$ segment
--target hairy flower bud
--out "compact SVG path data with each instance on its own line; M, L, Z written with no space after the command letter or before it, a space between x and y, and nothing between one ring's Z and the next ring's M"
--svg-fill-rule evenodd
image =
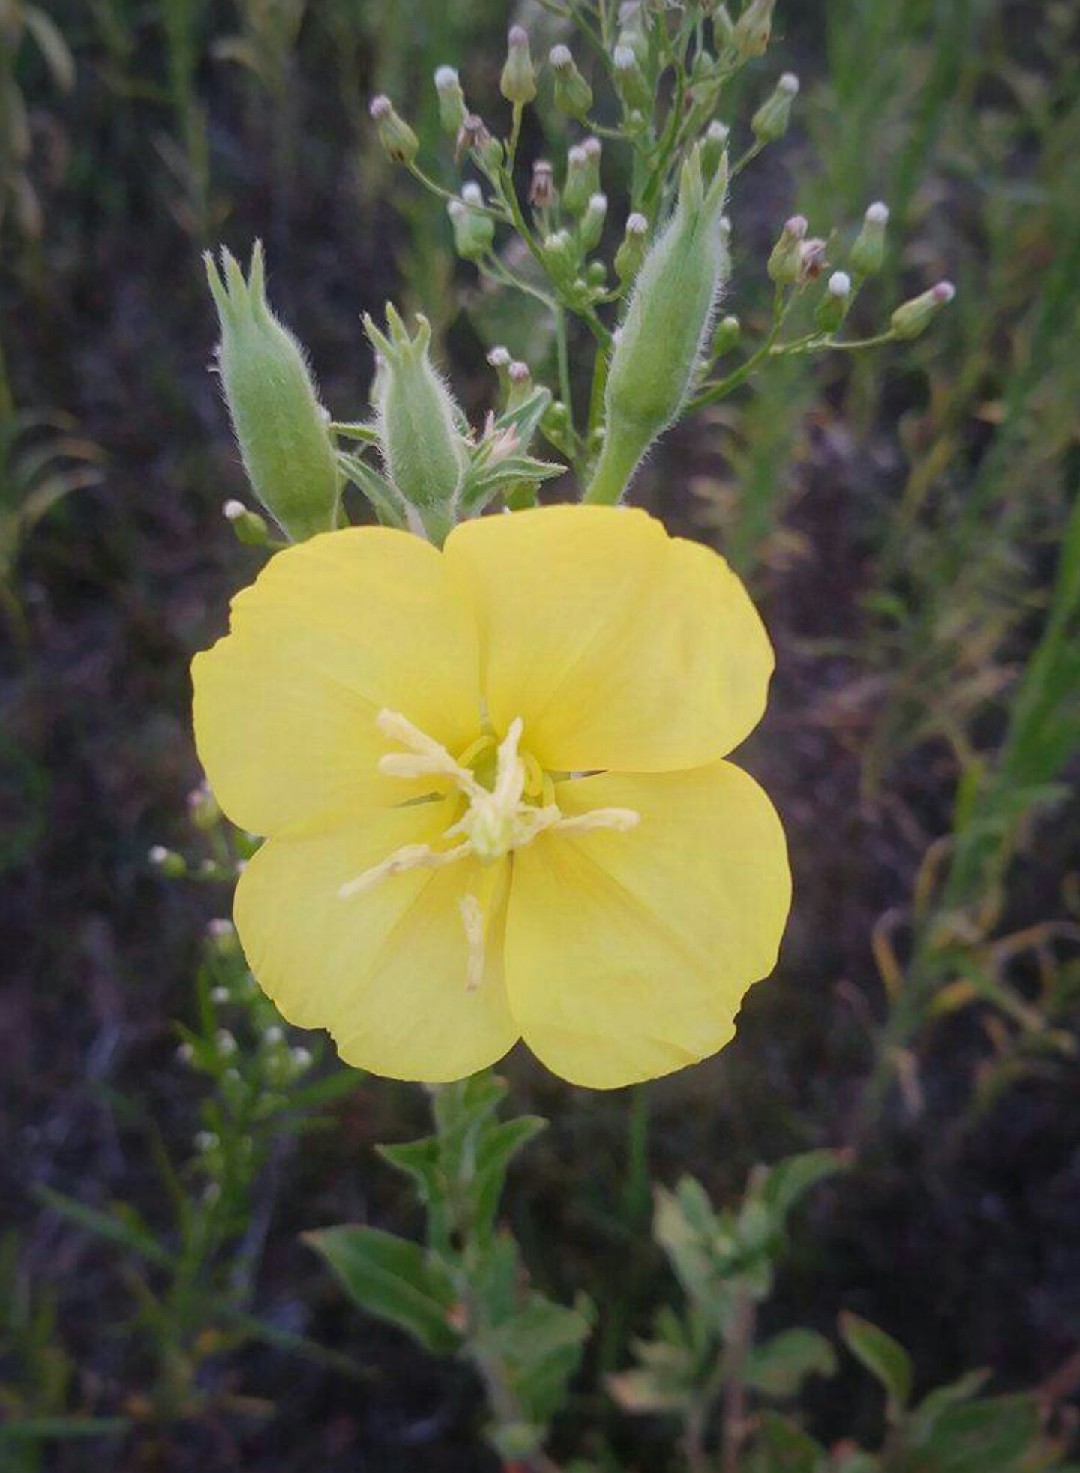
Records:
M728 179L723 168L705 188L699 143L683 165L676 208L670 220L653 243L636 278L617 344L613 351L606 390L604 446L585 499L600 502L617 501L649 445L678 417L690 390L711 325L713 312L728 272L729 258L720 224Z
M794 100L799 90L799 79L794 73L788 72L781 76L772 93L753 115L751 121L752 132L759 143L766 144L779 140L787 132Z
M270 528L262 516L246 507L243 503L235 499L229 499L222 505L222 514L232 527L238 540L245 545L266 546L270 540Z
M724 157L730 135L730 129L720 121L712 121L706 131L702 147L702 163L704 178L710 181L724 162L726 168Z
M598 139L588 138L581 143L570 148L567 155L567 165L562 200L563 207L572 215L581 215L587 207L589 199L600 190L600 158L602 150Z
M266 300L264 259L261 243L255 243L248 278L228 251L221 251L223 277L209 252L203 258L222 330L217 356L221 380L245 469L257 497L290 539L298 541L334 527L337 521L341 483L328 425L329 417L321 405L300 344L272 313Z
M395 163L412 163L419 150L419 140L415 132L395 110L389 98L384 95L377 95L369 105L369 112L376 125L379 140L388 157Z
M617 45L612 56L615 87L621 101L627 112L637 111L650 114L653 104L653 95L635 52L629 45Z
M627 219L624 237L616 253L614 263L616 274L624 284L629 283L637 274L645 258L645 249L649 226L646 217L635 211Z
M540 249L546 266L553 281L560 287L568 287L576 276L579 257L570 233L566 230L557 230L540 241Z
M598 245L602 235L608 207L607 195L598 192L592 196L578 226L578 237L582 249L586 254Z
M851 249L850 262L853 271L861 276L868 276L879 272L884 262L886 230L889 214L888 206L879 201L870 205L865 214L863 225Z
M554 74L554 102L557 109L564 114L580 121L585 120L592 106L593 100L592 88L577 66L572 54L567 46L560 44L552 47L548 58Z
M484 257L492 247L494 239L494 221L480 209L474 207L482 202L478 186L466 184L463 188L461 198L449 201L447 207L453 233L455 250L462 259L476 261Z
M891 315L891 328L894 336L902 340L911 340L921 335L941 309L952 301L955 296L955 288L951 282L943 280L927 291L901 304Z
M768 259L767 270L769 277L779 285L792 285L800 279L802 245L808 229L808 222L804 216L796 215L787 221Z
M377 411L381 449L390 479L415 512L429 539L440 544L453 525L455 501L465 467L465 449L456 428L457 413L452 397L429 360L430 326L425 317L417 316L418 330L412 339L395 308L388 304L386 311L388 334L380 333L369 315L364 318L365 331L382 360Z
M817 306L815 313L815 324L821 332L833 333L842 325L852 302L852 284L850 276L844 271L835 271L828 279L825 294Z
M731 315L726 315L718 323L713 335L711 350L712 358L719 358L736 346L741 336L741 325L737 316Z
M531 56L528 34L523 27L516 25L509 30L507 55L500 79L500 91L505 98L517 107L533 102L537 92L535 72Z
M445 133L456 137L467 117L467 109L458 73L452 66L439 66L434 75L434 80L438 98L440 125Z
M551 163L545 160L537 160L533 166L528 199L531 206L537 209L549 209L554 205L556 197L554 182L554 173Z
M733 26L731 37L731 44L740 60L745 61L764 54L768 46L771 33L772 16L776 0L751 0Z
M482 118L470 112L465 117L459 130L455 145L455 159L459 163L465 154L471 152L489 169L497 169L502 159L502 146L498 140L493 137Z

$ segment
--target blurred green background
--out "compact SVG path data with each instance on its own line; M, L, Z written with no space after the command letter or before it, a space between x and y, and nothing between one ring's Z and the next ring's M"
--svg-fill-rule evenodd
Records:
M794 127L736 182L730 307L752 326L769 311L764 261L784 219L798 207L822 235L882 198L892 209L889 260L856 309L867 331L900 299L945 276L959 288L954 304L918 342L858 357L789 360L667 437L633 491L674 529L714 542L752 584L779 652L772 706L745 754L785 816L797 896L779 973L747 1000L737 1041L717 1059L635 1097L575 1092L512 1058L513 1101L553 1119L515 1171L507 1210L539 1281L564 1301L586 1289L600 1318L561 1436L604 1468L681 1467L658 1418L616 1425L602 1386L674 1285L649 1237L650 1185L691 1171L720 1203L736 1200L752 1165L823 1145L850 1151L852 1167L799 1210L764 1320L831 1334L844 1308L882 1325L912 1352L921 1389L987 1366L997 1392L1035 1389L1047 1436L1072 1426L1080 1383L1080 825L1075 793L1080 733L1080 10L1069 0L789 0L779 6L772 49L738 81L733 118L789 68L803 80ZM370 1148L424 1128L420 1091L341 1076L320 1056L303 1131L292 1116L263 1121L258 1170L243 1182L241 1218L192 1251L186 1280L138 1243L181 1241L210 1080L177 1057L180 1032L214 1026L205 926L231 903L214 870L216 833L193 828L186 797L199 781L188 721L190 655L223 630L229 593L250 579L263 555L238 546L219 508L246 488L210 364L216 329L199 257L206 245L266 242L273 304L306 345L332 412L359 418L372 368L358 319L391 298L432 315L460 398L476 423L493 397L484 353L510 310L453 258L444 210L384 160L368 126L366 98L387 90L452 183L429 78L439 63L459 65L473 106L495 119L507 20L527 25L537 57L566 33L556 5L374 0L3 0L0 10L0 1073L0 1463L6 1469L476 1470L497 1466L474 1436L479 1396L468 1374L348 1310L298 1233L349 1217L412 1232L414 1209ZM881 1394L850 1359L804 1392L801 1416L825 1445L876 1441ZM1049 1467L1032 1438L1008 1457L987 1447L934 1473ZM524 135L527 161L567 143L541 114ZM170 882L146 857L157 843L187 855L187 878ZM129 1226L130 1238L59 1209L50 1190Z

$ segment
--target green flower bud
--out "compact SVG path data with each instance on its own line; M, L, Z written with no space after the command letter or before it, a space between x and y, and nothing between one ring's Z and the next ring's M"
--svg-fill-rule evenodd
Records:
M245 545L258 546L267 546L270 540L270 529L264 518L246 507L239 500L229 499L222 505L222 514L232 527L238 540Z
M453 136L458 135L467 115L467 109L457 70L445 64L436 70L434 78L438 99L440 125L444 132Z
M804 216L795 215L786 222L767 262L767 271L770 278L779 285L793 285L799 280L802 267L802 245L808 229L808 222Z
M554 103L557 110L570 117L584 122L592 106L593 93L590 85L578 68L568 47L559 43L551 48L548 58L554 74Z
M884 262L886 229L889 216L888 207L881 201L873 203L867 210L862 228L853 245L850 255L850 264L853 271L861 276L868 276L879 272Z
M569 458L573 455L575 448L569 412L565 403L559 400L553 400L545 411L541 419L540 427L543 434L558 450Z
M649 44L646 29L646 18L641 0L623 0L618 11L619 30L616 39L616 47L623 46L632 49L640 64L644 66L648 58Z
M636 111L644 114L651 113L653 104L653 94L634 50L628 45L617 45L613 53L614 83L621 102L628 113Z
M627 284L632 281L640 269L645 257L646 241L649 227L646 217L642 214L634 212L627 219L624 237L616 253L614 265L617 276L622 283Z
M501 392L505 403L509 390L509 381L508 370L512 359L508 349L501 345L496 345L490 349L487 355L487 363L496 370Z
M737 316L727 315L720 319L714 332L711 347L711 354L714 359L718 358L730 351L737 345L741 336L741 325Z
M563 206L571 215L580 216L587 207L589 199L600 190L600 160L602 148L598 139L590 137L568 150L565 184L562 197Z
M494 222L483 210L476 207L482 204L482 194L479 186L473 181L463 185L461 198L450 201L447 206L452 228L456 253L463 259L473 261L481 259L491 250L494 239Z
M565 230L559 230L544 238L540 244L541 253L552 280L560 287L568 287L577 274L579 256L569 233Z
M955 288L951 282L943 280L937 283L934 287L918 296L903 303L891 315L891 328L894 335L901 340L911 340L921 335L941 309L955 298Z
M586 210L580 221L578 228L578 237L581 248L584 253L590 252L598 245L602 235L608 207L607 197L602 193L596 193L590 199Z
M740 61L745 61L764 54L768 46L771 33L772 16L776 0L751 0L733 26L731 37L731 44Z
M588 287L595 291L603 292L606 288L607 282L607 269L604 263L598 259L587 264L586 273L586 280Z
M722 122L714 121L708 127L702 144L702 166L705 179L710 182L722 164L726 167L725 154L731 130Z
M753 115L751 122L752 132L759 143L765 144L777 141L787 132L794 100L799 90L799 80L795 74L788 72L781 76L772 93Z
M521 106L534 101L537 91L535 74L530 51L528 35L523 27L516 25L509 30L507 56L500 79L500 90L503 96L514 105Z
M222 334L217 356L221 380L247 476L257 497L291 540L299 541L337 525L341 482L329 428L329 416L321 405L300 344L271 312L265 294L265 269L261 242L254 246L248 280L228 250L221 253L224 280L209 252L203 256L209 284L217 310Z
M369 315L364 318L365 331L383 361L380 393L377 408L381 448L389 477L406 501L416 511L420 525L430 539L440 545L454 524L456 498L465 470L465 448L455 426L458 416L453 398L432 365L429 357L430 325L424 317L417 316L418 331L411 339L395 307L388 304L386 311L388 336L377 330Z
M369 112L377 127L378 138L388 157L395 163L412 163L419 152L419 140L413 129L398 115L389 98L384 95L377 95L369 105Z
M842 324L850 307L852 299L852 285L850 277L845 271L835 271L828 279L825 294L815 309L815 324L821 332L834 333Z
M676 208L667 225L653 243L635 280L628 309L612 356L606 389L604 446L585 500L610 503L617 501L649 445L677 418L692 387L717 300L727 274L729 258L720 224L727 184L726 169L705 186L699 143L683 165Z
M161 845L153 845L148 852L148 859L151 865L161 873L164 877L172 879L181 878L187 874L187 864L182 855Z
M507 375L509 388L507 402L507 412L512 412L529 399L533 391L533 382L530 369L524 361L512 361L507 367Z

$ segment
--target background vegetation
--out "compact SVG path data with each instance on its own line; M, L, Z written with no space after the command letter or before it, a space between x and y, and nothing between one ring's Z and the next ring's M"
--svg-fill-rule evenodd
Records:
M773 703L744 757L777 801L791 839L797 898L779 973L749 996L737 1040L718 1059L645 1091L603 1096L574 1091L512 1057L510 1118L530 1109L553 1122L515 1163L503 1208L538 1291L568 1307L555 1322L551 1457L596 1468L999 1473L1065 1466L1080 1387L1080 818L1074 794L1080 738L1080 209L1080 12L1067 0L788 0L771 49L738 83L735 118L788 67L803 80L792 131L735 181L733 307L749 325L768 321L767 253L794 208L820 229L886 199L896 244L856 310L870 328L896 300L945 275L958 298L925 338L871 355L785 360L666 439L633 491L674 529L714 541L752 583L779 651ZM406 1185L372 1149L424 1132L423 1093L351 1075L257 1000L226 929L234 846L202 793L188 726L188 658L223 628L227 599L264 556L239 545L219 508L245 487L209 363L216 330L198 256L205 244L266 241L274 305L310 348L328 405L348 416L372 372L357 317L393 298L428 309L474 422L493 396L484 350L506 328L505 303L454 260L444 209L388 163L373 140L364 100L384 89L436 149L435 66L460 64L472 105L495 117L508 9L489 0L241 0L57 0L46 9L11 0L0 8L0 910L4 1068L0 1073L0 1467L14 1469L487 1470L480 1380L424 1315L381 1304L414 1338L352 1309L305 1234L348 1219L416 1238L423 1228ZM515 6L539 57L564 34L560 0ZM460 1130L490 1131L495 1099L460 1098ZM567 141L555 124L523 139L526 163Z

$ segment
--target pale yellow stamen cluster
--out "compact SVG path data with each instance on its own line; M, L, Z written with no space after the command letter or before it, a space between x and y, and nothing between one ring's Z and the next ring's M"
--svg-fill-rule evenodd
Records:
M567 818L553 801L540 804L525 799L530 769L519 751L524 723L515 718L496 750L494 782L489 789L479 782L474 772L454 759L449 751L399 713L383 709L376 719L381 734L407 750L388 753L378 760L379 772L392 777L448 779L468 801L464 815L444 832L444 839L459 841L442 850L427 844L407 844L341 886L338 895L344 899L366 892L385 879L416 868L439 869L472 855L487 864L529 844L543 831L583 832L602 829L626 832L639 823L639 813L627 808L600 808ZM468 894L459 903L468 946L467 986L470 991L479 986L484 974L486 917L478 897Z

